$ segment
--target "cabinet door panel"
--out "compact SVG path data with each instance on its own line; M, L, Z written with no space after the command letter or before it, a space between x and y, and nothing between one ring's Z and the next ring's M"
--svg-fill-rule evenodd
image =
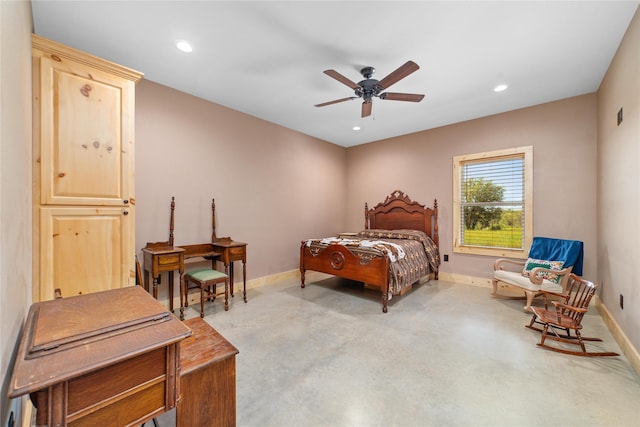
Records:
M105 205L122 205L129 197L130 166L132 159L132 133L128 126L132 120L130 107L133 103L130 96L132 82L66 59L54 60L42 56L40 63L41 88L49 88L41 93L41 170L42 174L41 203L46 204Z
M104 208L58 207L54 208L42 207L40 218L40 300L49 300L54 298L55 288L59 289L64 297L117 288L131 284L130 276L133 254L130 241L130 222L133 216L130 208Z

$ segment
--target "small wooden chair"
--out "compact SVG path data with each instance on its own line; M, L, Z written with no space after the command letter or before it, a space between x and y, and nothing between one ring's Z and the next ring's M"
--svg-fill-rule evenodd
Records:
M226 312L229 308L229 278L226 274L211 268L204 268L187 272L182 277L180 289L181 306L180 315L180 319L184 321L184 307L188 307L188 290L198 288L200 291L200 317L204 318L204 304L206 300L213 301L217 295L217 283L224 283L225 307Z
M597 289L597 285L572 273L569 277L566 294L558 294L554 295L563 299L559 301L551 301L553 308L549 309L545 294L545 301L544 308L532 306L531 310L533 314L530 324L524 326L542 333L541 340L537 345L550 350L567 354L592 357L597 356L618 356L618 353L610 352L587 352L584 341L603 341L597 338L582 337L581 332L582 326L581 322L588 309L589 304ZM580 346L581 351L574 351L545 344L547 339ZM575 336L571 334L571 330L575 332ZM541 329L536 324L542 325Z

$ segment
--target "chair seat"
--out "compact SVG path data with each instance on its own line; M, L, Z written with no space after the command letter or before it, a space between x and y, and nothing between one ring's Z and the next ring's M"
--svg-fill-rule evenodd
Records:
M562 293L562 286L543 278L542 285L537 285L531 282L529 278L524 276L519 272L508 271L504 270L496 270L494 273L494 278L502 282L534 292L547 292Z
M204 309L205 299L214 300L218 294L216 290L216 285L220 283L224 284L225 305L223 306L226 312L229 308L229 278L227 274L211 268L202 268L184 273L181 282L181 294L180 298L181 302L180 319L184 321L184 307L188 307L188 293L190 289L200 289L200 317L204 318Z
M227 275L222 272L216 270L204 268L198 270L190 271L185 274L199 281L207 282L207 281L224 279Z
M560 313L554 309L552 310L547 309L538 307L532 307L531 310L537 318L537 322L546 324L562 326L562 328L576 329L580 329L582 326L573 318L561 312Z

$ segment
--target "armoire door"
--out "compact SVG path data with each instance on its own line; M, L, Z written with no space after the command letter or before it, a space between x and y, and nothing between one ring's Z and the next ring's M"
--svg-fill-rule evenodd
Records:
M136 284L130 270L130 254L133 253L128 236L134 219L128 208L106 207L102 208L88 207L41 207L40 212L40 290L40 300L50 300L55 298L55 290L59 288L62 297L66 297L116 288Z
M40 156L41 166L41 204L68 205L126 205L132 193L133 138L131 126L133 111L133 82L67 59L55 60L44 55L40 60L40 87L49 89L41 91Z

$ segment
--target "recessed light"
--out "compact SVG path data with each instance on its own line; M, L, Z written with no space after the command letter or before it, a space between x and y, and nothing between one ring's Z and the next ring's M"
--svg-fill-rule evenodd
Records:
M494 90L493 88L494 92L501 92L507 89L508 87L508 85L504 84L500 84L496 86L495 85Z
M361 129L360 126L354 126L352 129L355 131L359 131Z
M175 44L178 49L183 52L188 53L192 52L194 50L193 49L190 43L184 40L177 40Z

